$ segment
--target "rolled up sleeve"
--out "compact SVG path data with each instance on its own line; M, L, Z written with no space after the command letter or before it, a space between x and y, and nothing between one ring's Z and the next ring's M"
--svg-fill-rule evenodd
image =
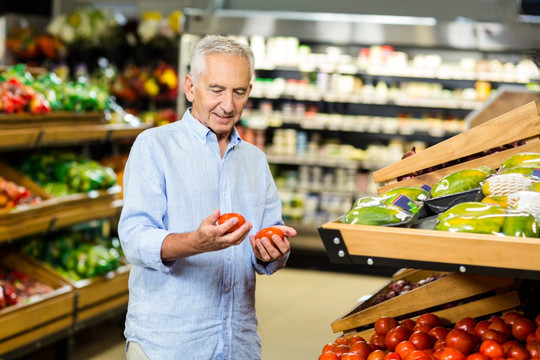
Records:
M167 201L164 189L164 178L160 159L156 157L159 152L153 151L152 141L138 138L133 145L124 173L124 203L118 227L119 237L127 260L132 264L151 268L168 274L173 267L175 262L162 263L161 255L161 248L165 237L171 233L166 230L163 220Z

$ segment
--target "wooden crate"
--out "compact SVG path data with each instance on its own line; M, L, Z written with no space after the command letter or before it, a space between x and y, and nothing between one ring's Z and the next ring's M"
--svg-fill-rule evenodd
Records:
M71 111L56 111L48 114L33 114L29 113L11 114L0 114L0 130L8 130L12 127L33 129L38 128L44 128L54 126L65 126L92 125L105 123L105 116L103 112L96 111L80 112L79 113Z
M10 268L16 269L33 277L37 280L52 286L54 290L48 294L44 295L41 300L29 304L21 303L0 310L0 354L8 352L37 340L45 336L69 329L74 324L74 302L75 294L71 286L41 267L14 252L3 248L0 258L0 264Z
M540 152L540 101L533 101L488 121L478 125L462 133L428 148L405 159L374 172L373 181L384 184L377 190L381 193L399 186L415 186L425 184L432 186L444 176L459 170L478 167L484 165L497 169L502 161L517 153L533 151ZM409 179L398 182L399 177L415 172L444 164L502 146L513 143L518 141L524 141L524 145L468 161L463 161L456 165L447 167Z
M74 299L75 319L75 323L83 322L97 316L105 313L110 310L114 310L122 306L127 305L128 295L128 286L129 272L131 267L129 264L125 264L115 270L103 275L77 281L64 276L49 266L40 262L35 259L25 255L20 255L27 258L28 261L40 266L51 275L59 278L73 288L75 295Z
M72 283L77 295L76 308L76 323L85 321L111 310L127 305L128 299L128 285L130 265L125 265L106 275L87 280L83 280Z
M96 190L86 193L78 193L56 198L46 192L30 178L9 166L0 162L0 175L19 184L24 186L31 191L33 195L39 196L43 200L35 204L24 204L11 209L0 210L0 242L38 233L50 231L57 228L95 219L118 215L123 202L119 199L122 189L119 185L103 190Z
M451 324L465 316L478 317L515 308L520 305L519 296L513 288L515 282L513 278L456 273L435 272L424 270L413 270L396 277L366 301L354 307L331 324L333 332L342 332L346 336L353 334L359 334L370 337L373 332L373 323L382 316L390 316L397 319L414 318L425 312L431 312L437 314L445 324ZM434 274L444 276L408 292L382 302L376 303L377 297L386 293L393 282L401 279L416 282Z
M540 251L540 239L505 236L501 237L489 234L455 233L433 230L433 227L417 228L407 228L343 224L335 220L319 226L319 232L331 261L338 263L378 265L398 268L405 267L455 272L463 272L540 279L540 264L536 256ZM531 102L474 127L466 131L374 173L374 180L383 185L378 189L381 193L395 187L426 184L432 186L442 177L458 170L486 165L497 169L502 161L517 153L531 151L540 153L540 102ZM524 145L443 168L436 171L398 182L397 179L407 174L443 164L520 140Z

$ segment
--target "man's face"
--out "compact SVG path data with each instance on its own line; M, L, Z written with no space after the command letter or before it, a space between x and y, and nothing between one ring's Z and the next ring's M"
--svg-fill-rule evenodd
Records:
M206 59L206 71L199 79L197 86L195 88L190 75L186 76L185 85L186 98L192 103L192 115L203 124L212 130L220 139L228 137L233 127L239 120L243 109L246 104L252 86L250 82L251 78L249 62L245 57L222 54L211 54Z

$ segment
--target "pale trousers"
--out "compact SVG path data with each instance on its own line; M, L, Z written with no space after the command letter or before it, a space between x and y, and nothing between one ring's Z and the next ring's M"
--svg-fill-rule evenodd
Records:
M127 345L127 349L126 356L127 360L150 360L141 347L137 342L130 341Z

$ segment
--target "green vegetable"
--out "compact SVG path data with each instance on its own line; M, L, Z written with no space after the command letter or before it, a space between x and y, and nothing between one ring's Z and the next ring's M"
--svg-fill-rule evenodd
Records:
M361 207L351 209L341 220L342 223L351 224L374 225L383 225L399 223L407 220L411 218L412 214L405 211L398 206L387 204L381 205Z
M484 168L479 168L475 169L468 169L455 172L444 177L433 186L431 190L431 197L434 198L449 195L474 189L480 187L480 183L492 173Z

